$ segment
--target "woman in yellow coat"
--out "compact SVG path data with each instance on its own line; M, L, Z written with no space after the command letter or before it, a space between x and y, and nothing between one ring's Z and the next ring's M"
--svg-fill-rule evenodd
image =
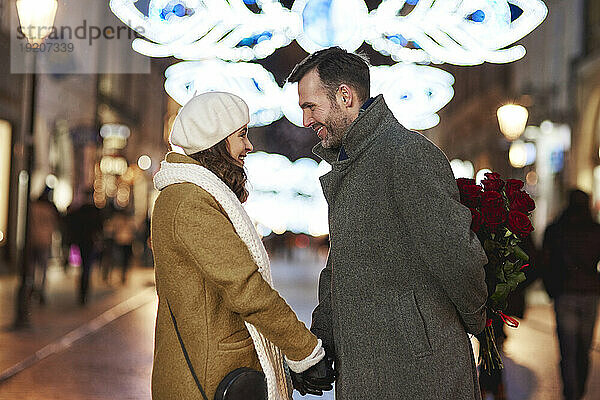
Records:
M269 400L292 399L288 368L299 374L316 364L325 356L321 343L299 320L288 305L272 287L268 257L252 223L241 206L248 194L245 188L244 158L253 148L247 137L249 118L248 106L238 97L228 93L212 92L196 96L185 105L176 118L170 137L171 144L182 149L183 153L168 153L154 179L155 185L160 192L153 210L151 228L157 291L159 301L156 325L152 386L152 399L204 399L189 367L194 371L208 399L212 400L219 383L231 371L242 366L265 372Z

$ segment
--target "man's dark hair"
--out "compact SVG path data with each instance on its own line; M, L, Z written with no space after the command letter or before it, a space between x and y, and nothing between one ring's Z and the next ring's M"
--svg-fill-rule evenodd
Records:
M316 52L310 55L296 65L286 81L293 83L298 82L308 73L315 68L331 100L335 100L335 94L340 84L346 84L353 88L357 93L360 102L365 102L370 96L370 85L369 62L368 58L362 54L351 53L339 47L330 47Z

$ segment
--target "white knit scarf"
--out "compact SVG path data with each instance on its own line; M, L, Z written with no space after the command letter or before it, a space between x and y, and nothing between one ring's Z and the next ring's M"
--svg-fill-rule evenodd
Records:
M237 234L247 246L264 280L273 287L269 259L263 244L251 220L233 191L219 178L209 170L199 165L186 163L171 163L163 161L160 169L154 177L154 185L159 191L167 186L173 184L189 182L201 187L214 197L223 208L231 221ZM252 338L261 366L266 377L269 400L284 400L291 399L292 389L288 368L280 349L263 336L252 324L245 322L247 328Z

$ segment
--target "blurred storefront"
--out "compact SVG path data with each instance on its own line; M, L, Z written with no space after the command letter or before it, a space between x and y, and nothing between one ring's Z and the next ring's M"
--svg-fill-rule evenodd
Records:
M146 218L149 200L152 173L157 167L166 149L163 139L163 119L166 114L166 96L163 86L166 66L163 60L151 60L149 74L93 73L67 74L45 73L29 74L11 73L10 35L11 23L10 16L15 3L8 0L0 0L0 64L3 72L0 76L0 186L0 272L15 272L17 264L19 215L23 215L19 173L28 169L26 155L27 137L32 136L34 155L30 173L30 199L36 198L47 187L53 189L52 199L61 213L67 212L68 207L80 205L89 189L102 188L102 177L113 177L116 189L111 193L112 186L104 184L104 190L98 192L96 205L101 208L111 205L126 209L136 215L136 223L142 225ZM100 49L98 54L108 57L112 70L118 70L118 63L128 64L128 59L119 53L121 47L130 49L130 42L116 45L114 49ZM101 130L114 125L123 127L130 133L120 148L113 137L102 137ZM82 14L72 8L61 24L76 26ZM23 85L28 78L34 81L32 86ZM113 27L120 22L111 14ZM107 174L101 173L102 166L109 169ZM112 157L119 161L113 163L106 157ZM143 162L138 166L141 155ZM73 21L68 20L72 14Z

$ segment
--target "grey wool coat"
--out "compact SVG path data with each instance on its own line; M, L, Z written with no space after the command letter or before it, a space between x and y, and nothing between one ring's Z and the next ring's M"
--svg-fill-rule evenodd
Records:
M320 178L329 209L330 250L326 268L321 272L319 284L319 303L314 311L311 329L334 354L339 375L336 385L336 400L460 399L480 399L475 362L467 333L479 333L485 326L485 305L487 294L483 267L487 260L479 241L470 229L471 217L469 209L460 204L458 190L448 161L442 151L422 135L405 129L395 118L380 95L349 127L342 142L349 159L338 161L338 150L326 149L319 144L312 151L332 165L332 171Z

